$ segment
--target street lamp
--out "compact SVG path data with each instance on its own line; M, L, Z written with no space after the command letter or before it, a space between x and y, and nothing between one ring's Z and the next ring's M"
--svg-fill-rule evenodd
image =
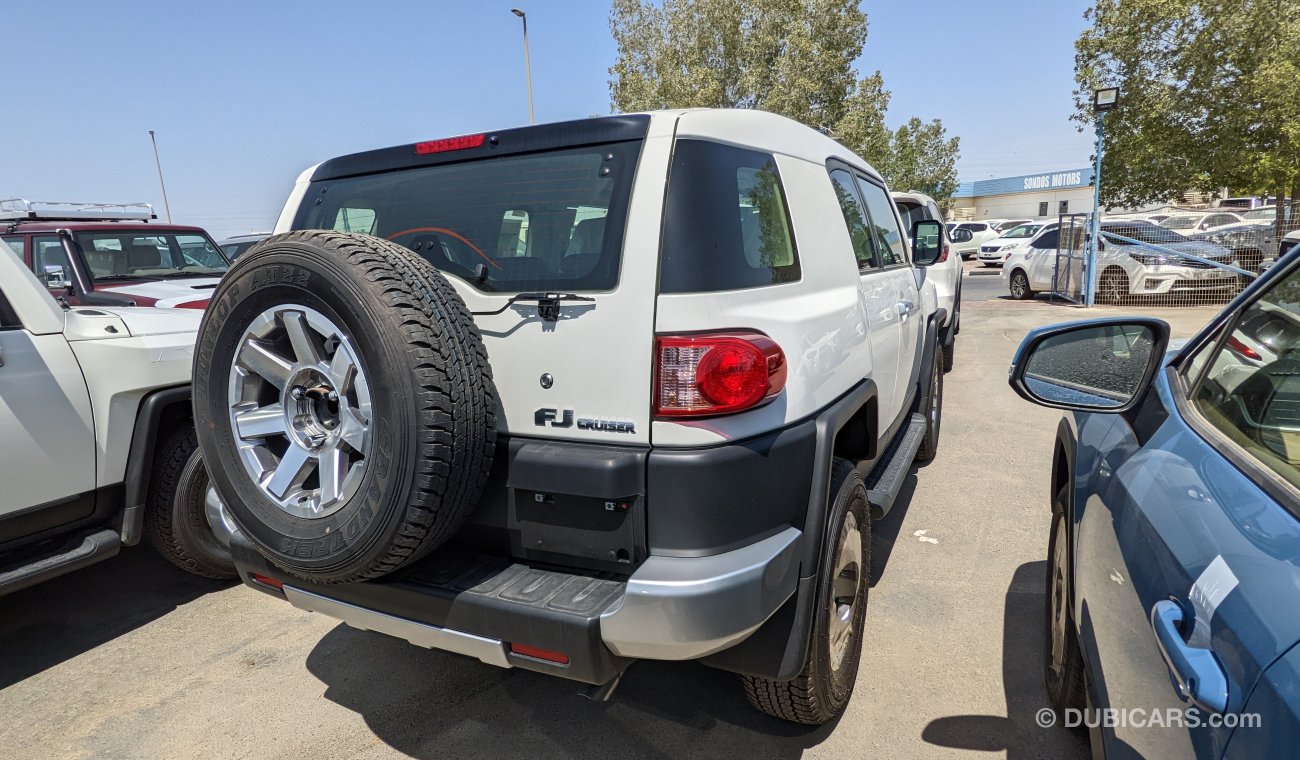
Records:
M521 19L523 28L523 44L527 82L530 120L530 124L535 124L531 76L531 67L530 63L526 13L522 10L518 8L512 8L511 12Z
M1104 118L1107 112L1115 109L1119 105L1120 93L1118 86L1094 90L1093 109L1096 119L1096 151L1093 182L1094 188L1094 207L1091 220L1088 250L1088 286L1086 296L1086 304L1091 307L1095 302L1095 294L1098 278L1096 262L1100 231L1099 225L1101 212L1100 201L1101 170L1104 147Z
M170 224L172 221L169 204L159 157L154 129L148 131L151 138L161 188L168 222Z

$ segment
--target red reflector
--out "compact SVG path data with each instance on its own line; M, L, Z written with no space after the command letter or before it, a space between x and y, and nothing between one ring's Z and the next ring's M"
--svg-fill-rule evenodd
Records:
M284 586L284 582L273 578L254 573L250 576L255 582L274 588L278 590L282 590Z
M1258 361L1263 361L1263 357L1256 351L1231 334L1227 339L1227 347L1234 352L1246 358Z
M749 409L773 398L783 389L786 379L786 361L780 347L767 336L757 333L723 333L717 334L674 336L658 336L656 344L656 383L654 405L656 414L663 417L705 416L727 414Z
M194 309L201 310L206 309L209 302L206 298L203 300L197 300L179 304L174 308Z
M415 150L417 154L422 155L476 148L482 146L486 138L486 134L475 134L415 143Z
M559 664L569 664L569 658L567 655L560 652L539 648L517 643L510 643L511 652L517 654Z

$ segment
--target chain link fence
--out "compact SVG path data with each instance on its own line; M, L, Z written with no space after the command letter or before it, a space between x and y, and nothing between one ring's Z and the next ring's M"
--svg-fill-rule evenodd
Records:
M1282 206L1280 222L1276 207L1267 206L1251 210L1210 208L1202 209L1167 209L1155 215L1102 216L1095 258L1090 243L1092 214L1063 214L1057 219L1060 233L1051 278L1051 295L1080 304L1186 307L1222 304L1235 296L1275 261L1300 245L1300 209Z

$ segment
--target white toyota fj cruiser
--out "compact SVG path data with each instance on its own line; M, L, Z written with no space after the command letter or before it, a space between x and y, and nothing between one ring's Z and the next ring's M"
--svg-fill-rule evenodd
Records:
M207 477L197 448L191 415L190 374L200 314L195 310L120 306L62 307L9 246L0 240L0 596L116 555L122 545L136 544L144 534L167 559L190 572L214 578L235 578L234 567L223 541L230 531L216 509L217 531L207 523Z
M298 606L422 645L585 682L603 699L635 659L695 660L742 674L752 704L774 716L816 725L841 711L855 682L869 582L870 519L891 508L913 460L933 458L938 441L942 386L941 310L921 269L942 255L941 223L924 219L905 231L880 175L840 144L788 119L761 112L696 110L598 118L435 140L335 158L302 173L271 236L242 255L218 286L200 332L194 382L198 437L216 489L238 529L231 549L244 582Z

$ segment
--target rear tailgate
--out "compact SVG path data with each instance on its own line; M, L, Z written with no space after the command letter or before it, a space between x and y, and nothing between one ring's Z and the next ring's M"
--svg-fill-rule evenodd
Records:
M660 222L675 116L629 116L501 131L380 150L325 162L315 169L293 221L294 229L329 228L369 233L414 249L445 273L475 315L489 355L501 403L497 429L506 434L611 443L649 444L653 337ZM569 296L548 305L538 295Z

